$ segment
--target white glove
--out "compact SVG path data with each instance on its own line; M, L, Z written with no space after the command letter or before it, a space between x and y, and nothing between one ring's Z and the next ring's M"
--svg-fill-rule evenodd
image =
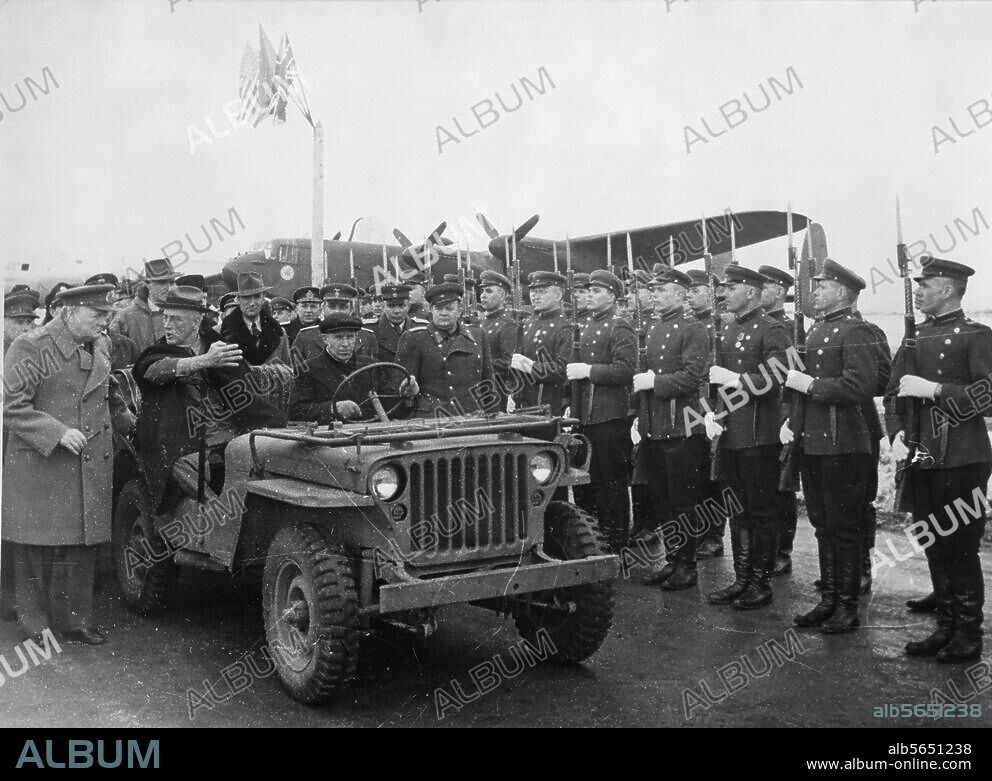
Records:
M631 427L630 432L631 440L633 445L638 445L641 439L641 436L638 429L638 424L636 420L635 420Z
M914 375L905 375L900 380L899 389L897 395L901 397L910 397L933 400L936 398L936 392L939 384Z
M709 382L723 387L736 388L741 388L741 375L720 366L712 366L709 371Z
M568 380L584 380L589 378L591 373L591 364L585 363L568 363L566 367L566 375Z
M780 429L779 437L782 445L787 445L793 442L795 437L794 433L789 425L789 420L787 419L782 425Z
M510 368L519 371L529 374L531 375L535 361L522 354L514 353L511 358Z
M805 373L794 370L789 370L785 385L789 388L804 394L808 393L809 389L815 378Z
M654 390L655 372L651 370L633 375L633 388L635 392Z
M516 404L512 396L507 398L506 411L508 413L513 413L516 408Z
M724 427L716 421L714 413L708 412L704 417L704 424L706 435L711 441L724 432Z
M904 431L899 431L894 438L891 444L891 451L893 458L897 461L903 461L907 459L909 455L909 449L904 441Z

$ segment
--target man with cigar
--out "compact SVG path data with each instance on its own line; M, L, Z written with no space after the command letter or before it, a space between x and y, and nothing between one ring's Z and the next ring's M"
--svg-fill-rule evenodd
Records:
M8 435L3 472L3 542L13 550L18 623L26 636L37 640L47 627L63 638L89 644L100 644L106 640L94 621L93 594L98 545L111 541L113 461L112 429L127 434L134 424L111 376L109 339L103 334L113 314L108 298L113 285L92 285L66 289L59 295L60 309L50 322L15 339L4 357L4 422Z

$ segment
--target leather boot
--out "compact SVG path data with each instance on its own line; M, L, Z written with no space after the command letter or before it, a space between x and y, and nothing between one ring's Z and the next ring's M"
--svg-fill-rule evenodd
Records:
M771 604L773 597L770 581L771 573L778 545L777 533L775 529L769 530L761 528L752 530L751 569L751 577L746 591L732 602L732 606L737 609L746 610L756 609Z
M860 576L859 595L866 595L871 591L872 585L872 571L870 553L871 547L862 551L861 572Z
M749 529L745 529L739 521L730 520L734 572L735 576L733 583L723 589L709 593L708 601L713 604L729 604L746 591L751 575L751 537Z
M876 531L876 512L873 504L869 502L862 515L861 522L862 551L859 595L866 595L871 591L872 583L872 570L870 552L875 547Z
M674 573L661 585L664 590L681 590L690 588L696 585L698 577L696 561L696 538L689 535L686 543L676 552L676 567Z
M724 554L724 546L722 540L715 539L710 537L705 537L700 544L697 550L697 560L703 560L723 556Z
M954 663L980 659L983 647L981 626L983 619L984 584L980 568L967 566L961 559L953 559L948 562L951 585L952 608L954 613L954 634L950 642L936 653L937 661Z
M906 605L910 612L934 612L937 608L937 603L935 595L933 592L920 599L915 599L907 600Z
M951 579L945 561L935 553L928 552L928 563L934 590L932 596L936 604L937 614L937 628L932 634L923 640L909 642L905 647L905 653L910 655L933 656L951 641L954 633L955 621L951 588Z
M661 585L669 579L674 573L676 569L676 562L674 554L669 554L668 559L664 567L642 579L641 583L648 586Z
M861 550L860 535L856 534L849 538L834 537L836 608L832 615L821 624L821 632L825 634L838 634L852 631L858 627L860 622L857 613L861 574Z
M835 560L832 539L825 536L818 540L818 547L820 571L820 602L809 612L795 616L794 623L801 627L813 627L821 625L824 621L832 616L836 608L836 591Z

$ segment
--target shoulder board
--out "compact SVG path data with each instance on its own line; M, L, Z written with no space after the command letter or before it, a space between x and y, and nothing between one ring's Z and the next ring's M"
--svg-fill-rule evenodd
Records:
M406 332L407 333L423 332L427 330L426 324L421 326L414 326L407 329Z
M317 324L309 326L303 327L299 330L298 334L300 334L306 331L308 331L313 330L318 328Z
M364 327L360 329L361 331L366 333L373 334L374 336L374 332L372 329L365 327Z
M362 320L363 325L368 326L372 326L378 324L378 318L371 318L367 319Z

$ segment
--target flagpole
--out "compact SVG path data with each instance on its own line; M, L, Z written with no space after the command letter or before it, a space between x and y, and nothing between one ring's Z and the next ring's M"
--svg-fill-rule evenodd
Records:
M324 192L324 136L322 122L317 122L314 126L313 191L313 217L311 247L311 285L319 288L323 286L325 277L325 266L323 242Z

